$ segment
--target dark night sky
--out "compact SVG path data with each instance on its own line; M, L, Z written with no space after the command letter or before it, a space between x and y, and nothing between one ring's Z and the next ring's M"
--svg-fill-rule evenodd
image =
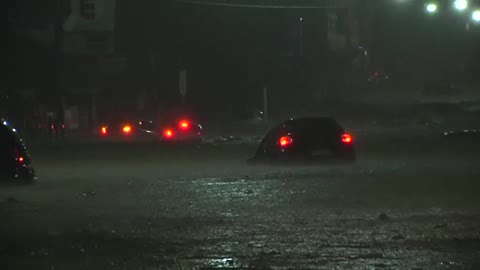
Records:
M293 97L304 98L301 85L296 81L295 64L299 61L297 57L288 57L298 52L298 41L293 30L297 29L299 16L304 18L304 58L300 62L307 74L334 89L331 84L335 79L335 67L340 61L327 47L326 38L327 22L325 10L312 9L306 10L283 10L215 7L176 4L172 1L145 0L141 1L117 0L116 45L118 54L129 58L129 73L125 76L125 91L128 96L140 89L151 88L158 92L164 100L178 101L178 71L181 65L189 69L189 100L199 104L212 105L234 110L247 106L258 106L261 87L266 86L275 91L272 98L280 102ZM391 1L377 1L377 12L372 15L370 29L375 34L372 46L377 63L393 66L415 73L416 63L421 58L431 59L431 69L422 67L435 75L435 68L450 67L454 58L469 67L479 63L480 26L473 26L469 32L464 31L465 20L457 14L449 13L427 16L416 0L413 4L400 6ZM49 68L37 68L48 63L50 49L30 43L8 31L11 49L4 51L8 60L7 64L10 70L24 71L23 79L36 77L40 81L49 79L40 72L48 72ZM47 24L49 16L31 16ZM156 70L152 72L148 69L154 55ZM400 68L399 60L414 63ZM212 100L209 95L216 95L216 99ZM17 81L17 76L10 76Z
M184 65L190 70L191 99L206 101L212 93L228 103L228 99L252 100L252 96L257 96L264 85L276 88L280 98L282 91L278 88L294 84L293 80L289 81L287 72L295 58L287 57L298 52L298 39L293 35L289 35L289 30L297 29L299 16L305 17L304 31L305 43L305 52L312 60L326 53L326 19L324 10L287 10L226 8L170 4L158 1L146 1L144 6L135 5L132 1L119 1L118 6L117 29L117 46L119 53L137 57L141 59L145 51L157 55L162 70L155 78L162 77L160 84L165 88L176 89L178 67ZM132 68L139 78L145 74L139 66L146 61L139 60ZM176 96L177 91L164 93ZM292 92L291 87L284 92ZM246 106L240 102L237 106Z

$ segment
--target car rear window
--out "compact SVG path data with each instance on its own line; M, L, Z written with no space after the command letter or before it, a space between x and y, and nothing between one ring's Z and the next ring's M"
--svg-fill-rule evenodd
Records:
M154 130L154 123L150 121L139 121L138 123L138 127L146 130Z
M328 132L343 132L343 129L334 118L305 118L303 119L298 119L286 121L283 125L287 128L290 128L298 131L302 131L316 133L323 132L321 133Z

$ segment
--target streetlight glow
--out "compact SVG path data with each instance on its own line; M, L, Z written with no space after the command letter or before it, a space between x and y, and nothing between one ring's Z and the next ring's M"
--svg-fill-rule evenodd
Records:
M466 9L467 9L468 5L468 1L466 0L457 0L454 2L454 6L457 10L462 11Z
M428 5L427 3L426 10L428 13L432 13L436 12L437 8L437 5L433 3L429 3Z
M480 22L480 10L475 10L472 14L472 20L476 22Z

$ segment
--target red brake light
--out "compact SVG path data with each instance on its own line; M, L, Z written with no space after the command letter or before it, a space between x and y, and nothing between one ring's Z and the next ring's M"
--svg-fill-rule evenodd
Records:
M101 133L102 135L106 135L108 132L108 128L104 126L101 128Z
M123 132L126 134L130 134L132 130L131 126L127 125L123 127Z
M182 129L188 129L190 125L189 121L185 120L183 120L179 122L179 127Z
M24 157L21 156L20 149L17 147L14 148L14 153L15 159L17 162L19 166L23 165L25 161Z
M348 144L353 142L353 139L351 135L349 134L342 134L342 142Z
M170 129L166 129L164 132L164 136L167 138L169 138L173 137L174 134L172 130Z
M289 136L284 136L280 138L279 143L281 147L285 147L293 143L293 139Z

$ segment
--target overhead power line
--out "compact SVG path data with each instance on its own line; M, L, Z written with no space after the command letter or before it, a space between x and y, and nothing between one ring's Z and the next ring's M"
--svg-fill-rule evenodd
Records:
M255 0L245 1L247 0L239 1L240 0L235 1L229 0L231 1L223 0L225 1L205 0L176 0L176 2L180 3L196 5L213 6L225 7L240 8L251 8L274 9L318 9L335 8L348 6L351 1L345 0L337 0L295 1L276 0L262 1L258 0L254 1ZM294 4L288 2L294 2Z

